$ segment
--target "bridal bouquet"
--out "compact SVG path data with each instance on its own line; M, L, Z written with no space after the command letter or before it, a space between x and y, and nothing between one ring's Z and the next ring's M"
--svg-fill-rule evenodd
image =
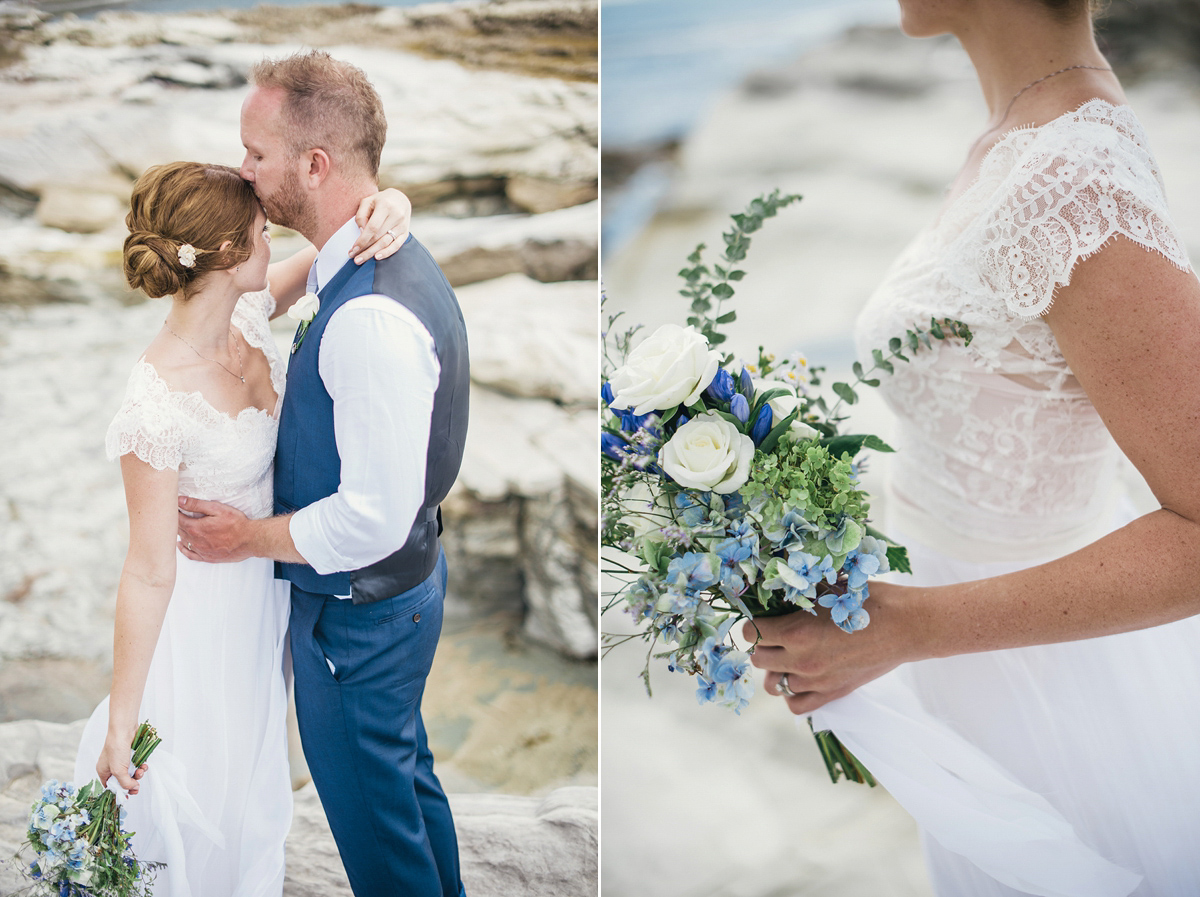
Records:
M891 340L887 352L875 350L870 371L854 364L855 383L831 383L834 400L821 394L821 372L798 354L781 358L760 348L755 358L737 359L718 348L725 338L718 328L735 320L736 312L721 310L746 272L738 268L762 222L801 197L776 192L753 201L724 236L724 257L710 268L702 261L703 243L688 259L681 294L692 301L686 327L668 323L635 345L637 327L614 334L615 317L609 318L601 392L608 409L602 425L602 544L623 554L608 554L624 583L604 609L622 604L642 629L630 636L605 635L607 647L638 638L650 643L642 675L649 693L650 657L666 659L668 669L696 676L698 699L741 711L754 692L748 652L737 647L732 629L739 620L825 608L833 624L850 633L867 626L870 577L893 570L909 573L906 551L868 524L869 496L859 488L860 450L893 451L874 434L841 434L842 407L858 401L854 386L878 386L875 371L892 372L894 363L938 339L971 337L965 325L947 318ZM865 769L826 731L816 736L832 777L874 783Z
M50 781L43 785L40 799L32 808L25 846L32 847L37 859L21 870L33 883L25 890L33 894L60 897L150 897L155 865L137 861L129 845L131 834L121 829L125 811L116 804L116 795L95 780L78 790L73 784ZM145 721L137 731L132 746L132 766L143 764L161 742L154 729Z

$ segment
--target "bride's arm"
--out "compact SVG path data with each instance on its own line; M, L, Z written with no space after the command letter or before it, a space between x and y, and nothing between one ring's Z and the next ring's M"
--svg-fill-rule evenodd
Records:
M927 589L872 583L869 604L871 624L850 635L805 613L758 622L765 638L755 652L754 665L772 671L766 686L773 692L781 671L789 672L789 689L802 695L786 699L794 713L806 713L906 661L1100 636L1162 624L1200 612L1200 368L1200 284L1194 272L1180 271L1160 256L1121 237L1075 268L1070 285L1060 289L1047 318L1064 356L1119 445L1143 475L1162 507L1075 553L1040 566L984 580ZM748 623L744 634L752 640L754 631Z
M372 257L381 260L390 256L402 245L408 234L412 207L407 195L393 188L388 188L366 198L360 203L355 219L362 231L349 253L359 265ZM306 291L308 273L317 255L316 247L308 246L288 258L271 264L268 268L268 280L276 305L272 318L284 314Z
M130 523L130 545L118 585L114 642L113 672L106 742L95 768L103 784L114 774L122 787L134 794L138 789L136 780L128 775L130 746L139 724L138 716L150 663L174 585L176 569L175 547L177 528L178 472L170 469L159 471L129 453L120 458Z

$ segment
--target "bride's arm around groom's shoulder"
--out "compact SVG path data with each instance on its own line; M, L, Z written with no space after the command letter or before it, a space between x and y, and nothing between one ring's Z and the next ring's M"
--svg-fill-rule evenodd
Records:
M789 688L799 696L786 698L793 713L806 713L907 661L1095 637L1168 623L1200 612L1200 396L1200 281L1195 274L1119 235L1073 269L1069 284L1059 288L1046 317L1066 361L1118 444L1144 477L1161 506L1103 538L1058 560L1001 576L959 584L920 588L881 583L872 586L872 626L850 636L805 614L755 621L764 635L754 655L754 665L771 671L765 685L774 693L781 672L789 672Z
M411 202L405 193L393 188L387 188L363 200L354 218L361 230L348 255L360 266L369 259L383 260L398 250L408 235L412 209ZM268 268L269 290L276 303L272 318L285 314L306 291L309 272L317 256L317 248L310 245L287 258L273 263Z

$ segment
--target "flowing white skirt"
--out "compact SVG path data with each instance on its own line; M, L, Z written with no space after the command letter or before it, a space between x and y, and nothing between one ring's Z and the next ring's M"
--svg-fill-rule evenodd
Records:
M836 732L921 826L931 878L940 897L1012 897L1023 893L1059 897L1195 897L1200 894L1200 618L1135 632L1069 643L981 653L909 664L814 714L814 725ZM947 584L997 575L1039 563L972 563L951 558L899 532L894 535L909 548L915 576L895 580L918 585ZM1139 583L1130 582L1127 600L1139 601ZM1056 601L1048 588L1042 600Z
M163 741L151 758L139 792L124 802L135 854L142 860L167 863L157 874L154 895L161 897L275 897L283 893L284 843L291 823L292 795L287 757L285 659L289 604L288 585L273 578L273 561L252 559L233 564L203 564L179 556L176 583L150 668L139 717L152 722ZM107 697L92 715L82 736L74 779L81 784L95 778L95 765L103 745L108 721Z

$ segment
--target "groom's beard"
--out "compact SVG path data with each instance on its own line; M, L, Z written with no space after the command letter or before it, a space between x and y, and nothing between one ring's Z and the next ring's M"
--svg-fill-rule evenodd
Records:
M293 168L289 167L284 177L282 185L272 194L258 196L269 220L274 223L293 230L309 238L315 233L316 213L313 203L304 193L301 187L298 175Z

